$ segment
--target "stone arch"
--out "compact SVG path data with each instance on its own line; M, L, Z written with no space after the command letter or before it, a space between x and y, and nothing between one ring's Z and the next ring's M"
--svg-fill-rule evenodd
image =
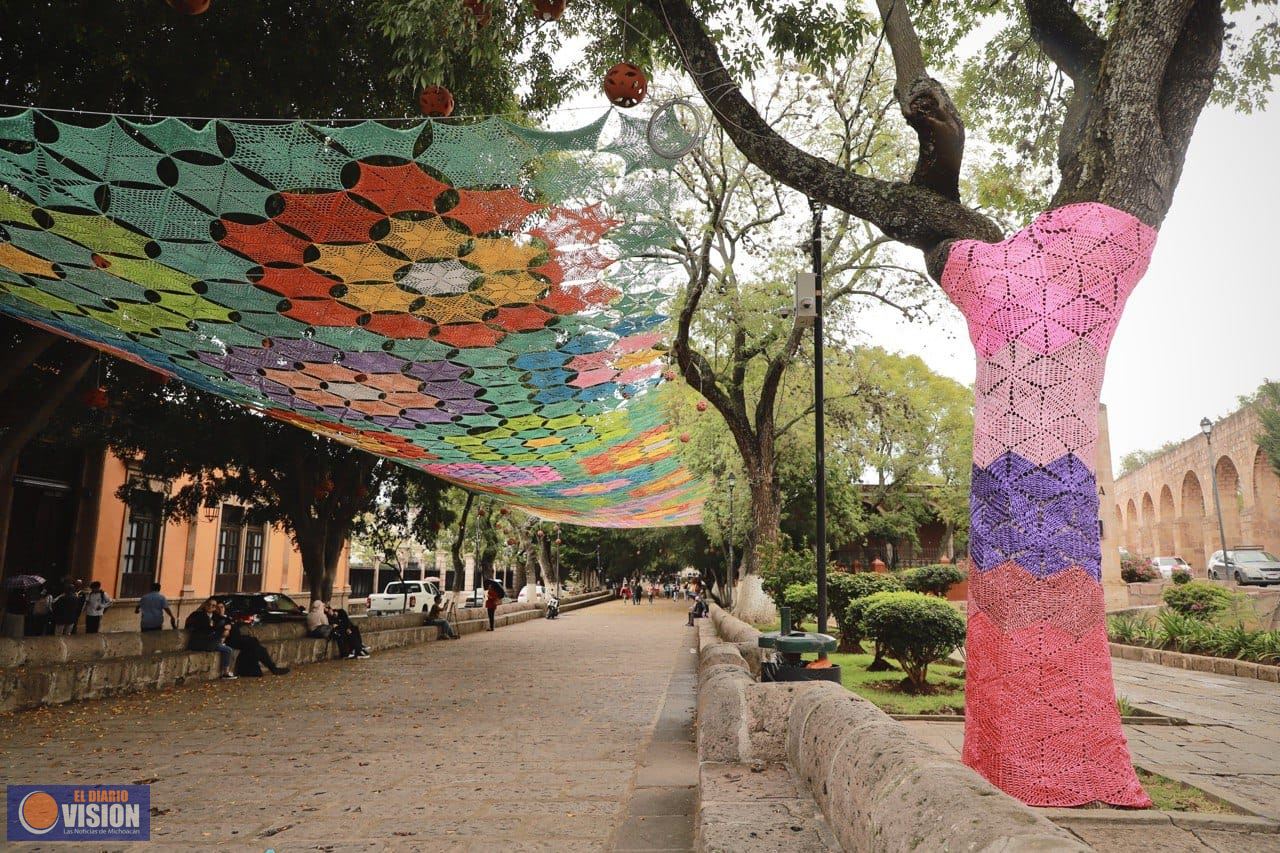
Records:
M1139 551L1139 530L1140 526L1136 504L1131 497L1127 503L1125 521L1125 538L1126 548L1130 554L1138 555Z
M1142 497L1141 514L1141 525L1139 538L1141 555L1145 557L1153 556L1155 552L1155 539L1154 534L1157 523L1154 502L1149 492L1144 492Z
M1266 455L1260 447L1255 454L1253 469L1253 483L1252 496L1253 500L1252 523L1253 544L1257 544L1273 551L1280 548L1280 480Z
M1182 538L1183 557L1199 572L1205 570L1208 554L1205 548L1206 505L1203 491L1198 476L1192 471L1187 471L1183 478L1181 490L1181 505L1182 511L1179 521Z
M1123 545L1127 548L1125 536L1125 528L1123 512L1121 506L1117 503L1115 506L1114 529L1113 535L1114 539L1118 545Z
M1241 519L1243 495L1238 468L1229 456L1224 455L1220 457L1215 465L1215 477L1221 506L1222 522L1225 534L1227 549L1233 549L1242 543Z
M1160 490L1159 505L1159 522L1157 528L1157 549L1160 555L1177 555L1176 528L1176 513L1172 491L1169 485L1165 483Z

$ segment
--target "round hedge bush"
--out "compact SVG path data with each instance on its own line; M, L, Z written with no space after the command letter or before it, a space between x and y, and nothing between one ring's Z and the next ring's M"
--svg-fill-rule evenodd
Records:
M929 664L945 657L964 642L966 625L962 616L944 600L916 592L902 591L876 593L866 599L861 622L862 630L884 648L886 654L897 661L907 676L906 688L914 692L928 691L927 672Z
M793 583L786 588L783 597L783 602L791 611L792 624L798 631L802 622L811 619L816 619L818 604L818 591L816 581L805 583Z
M1191 573L1185 569L1174 569L1172 573L1172 580L1174 584L1181 585L1187 584L1191 581L1192 577Z
M1226 610L1234 600L1234 596L1229 590L1207 582L1195 581L1166 588L1163 593L1163 601L1168 608L1184 615L1205 619L1210 619Z
M966 573L955 565L937 564L912 569L901 572L900 576L903 586L907 590L937 596L945 596L950 588L966 579Z

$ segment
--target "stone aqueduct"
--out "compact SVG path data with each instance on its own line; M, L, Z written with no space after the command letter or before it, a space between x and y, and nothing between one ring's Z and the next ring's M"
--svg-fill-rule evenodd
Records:
M1198 434L1136 470L1115 479L1110 501L1102 499L1104 526L1112 525L1118 540L1130 553L1146 556L1175 555L1183 557L1202 576L1209 556L1220 548L1209 456L1204 435ZM1217 479L1227 548L1253 544L1274 552L1280 551L1280 480L1256 442L1262 426L1254 409L1246 407L1215 423L1212 435L1212 476Z

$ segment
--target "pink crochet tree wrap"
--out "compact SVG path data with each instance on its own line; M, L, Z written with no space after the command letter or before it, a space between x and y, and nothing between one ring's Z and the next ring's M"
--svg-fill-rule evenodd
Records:
M977 358L971 545L964 761L1004 791L1033 806L1070 806L1096 801L1139 808L1152 804L1136 779L1117 711L1106 632L1100 561L1098 499L1094 470L1098 407L1107 351L1128 295L1146 271L1157 232L1130 215L1099 203L1080 203L1045 212L1019 233L996 245L966 240L952 245L941 286L966 317Z

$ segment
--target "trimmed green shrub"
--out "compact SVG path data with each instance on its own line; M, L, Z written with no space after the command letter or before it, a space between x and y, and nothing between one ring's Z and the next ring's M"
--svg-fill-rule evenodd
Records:
M929 664L945 657L965 641L965 621L957 611L943 600L919 593L902 591L877 593L868 597L861 622L863 631L883 646L887 655L897 661L907 675L905 687L913 692L928 691L927 674Z
M839 652L861 652L857 623L849 624L846 615L850 603L855 599L889 587L876 586L876 582L864 580L870 577L879 577L879 575L861 573L857 574L837 571L828 574L828 598L829 612L835 621L840 638Z
M784 606L786 589L793 584L803 584L817 579L813 561L813 557L811 553L774 548L762 556L761 579L763 589L772 599L777 606Z
M953 565L938 564L907 570L898 574L906 590L937 596L944 597L950 588L966 579L966 572Z
M798 630L802 622L816 618L818 603L818 592L816 580L806 583L795 583L787 587L783 595L784 604L791 609L792 625Z
M1134 583L1155 581L1159 576L1159 572L1150 564L1150 558L1127 554L1121 554L1121 576L1123 581L1127 583Z
M855 651L861 651L860 641L866 636L862 631L861 623L867 598L875 593L898 591L903 589L900 579L895 575L884 573L867 572L848 575L846 590L851 597L843 609L840 620L841 632L841 648L851 647ZM884 660L882 648L877 643L874 660L868 669L872 671L880 671L892 667Z
M1175 569L1172 573L1172 582L1177 585L1183 585L1188 583L1191 581L1192 577L1191 573L1184 569Z
M1210 619L1226 610L1233 602L1234 596L1229 590L1207 582L1192 582L1166 588L1163 593L1163 599L1166 607L1181 614L1202 619Z

